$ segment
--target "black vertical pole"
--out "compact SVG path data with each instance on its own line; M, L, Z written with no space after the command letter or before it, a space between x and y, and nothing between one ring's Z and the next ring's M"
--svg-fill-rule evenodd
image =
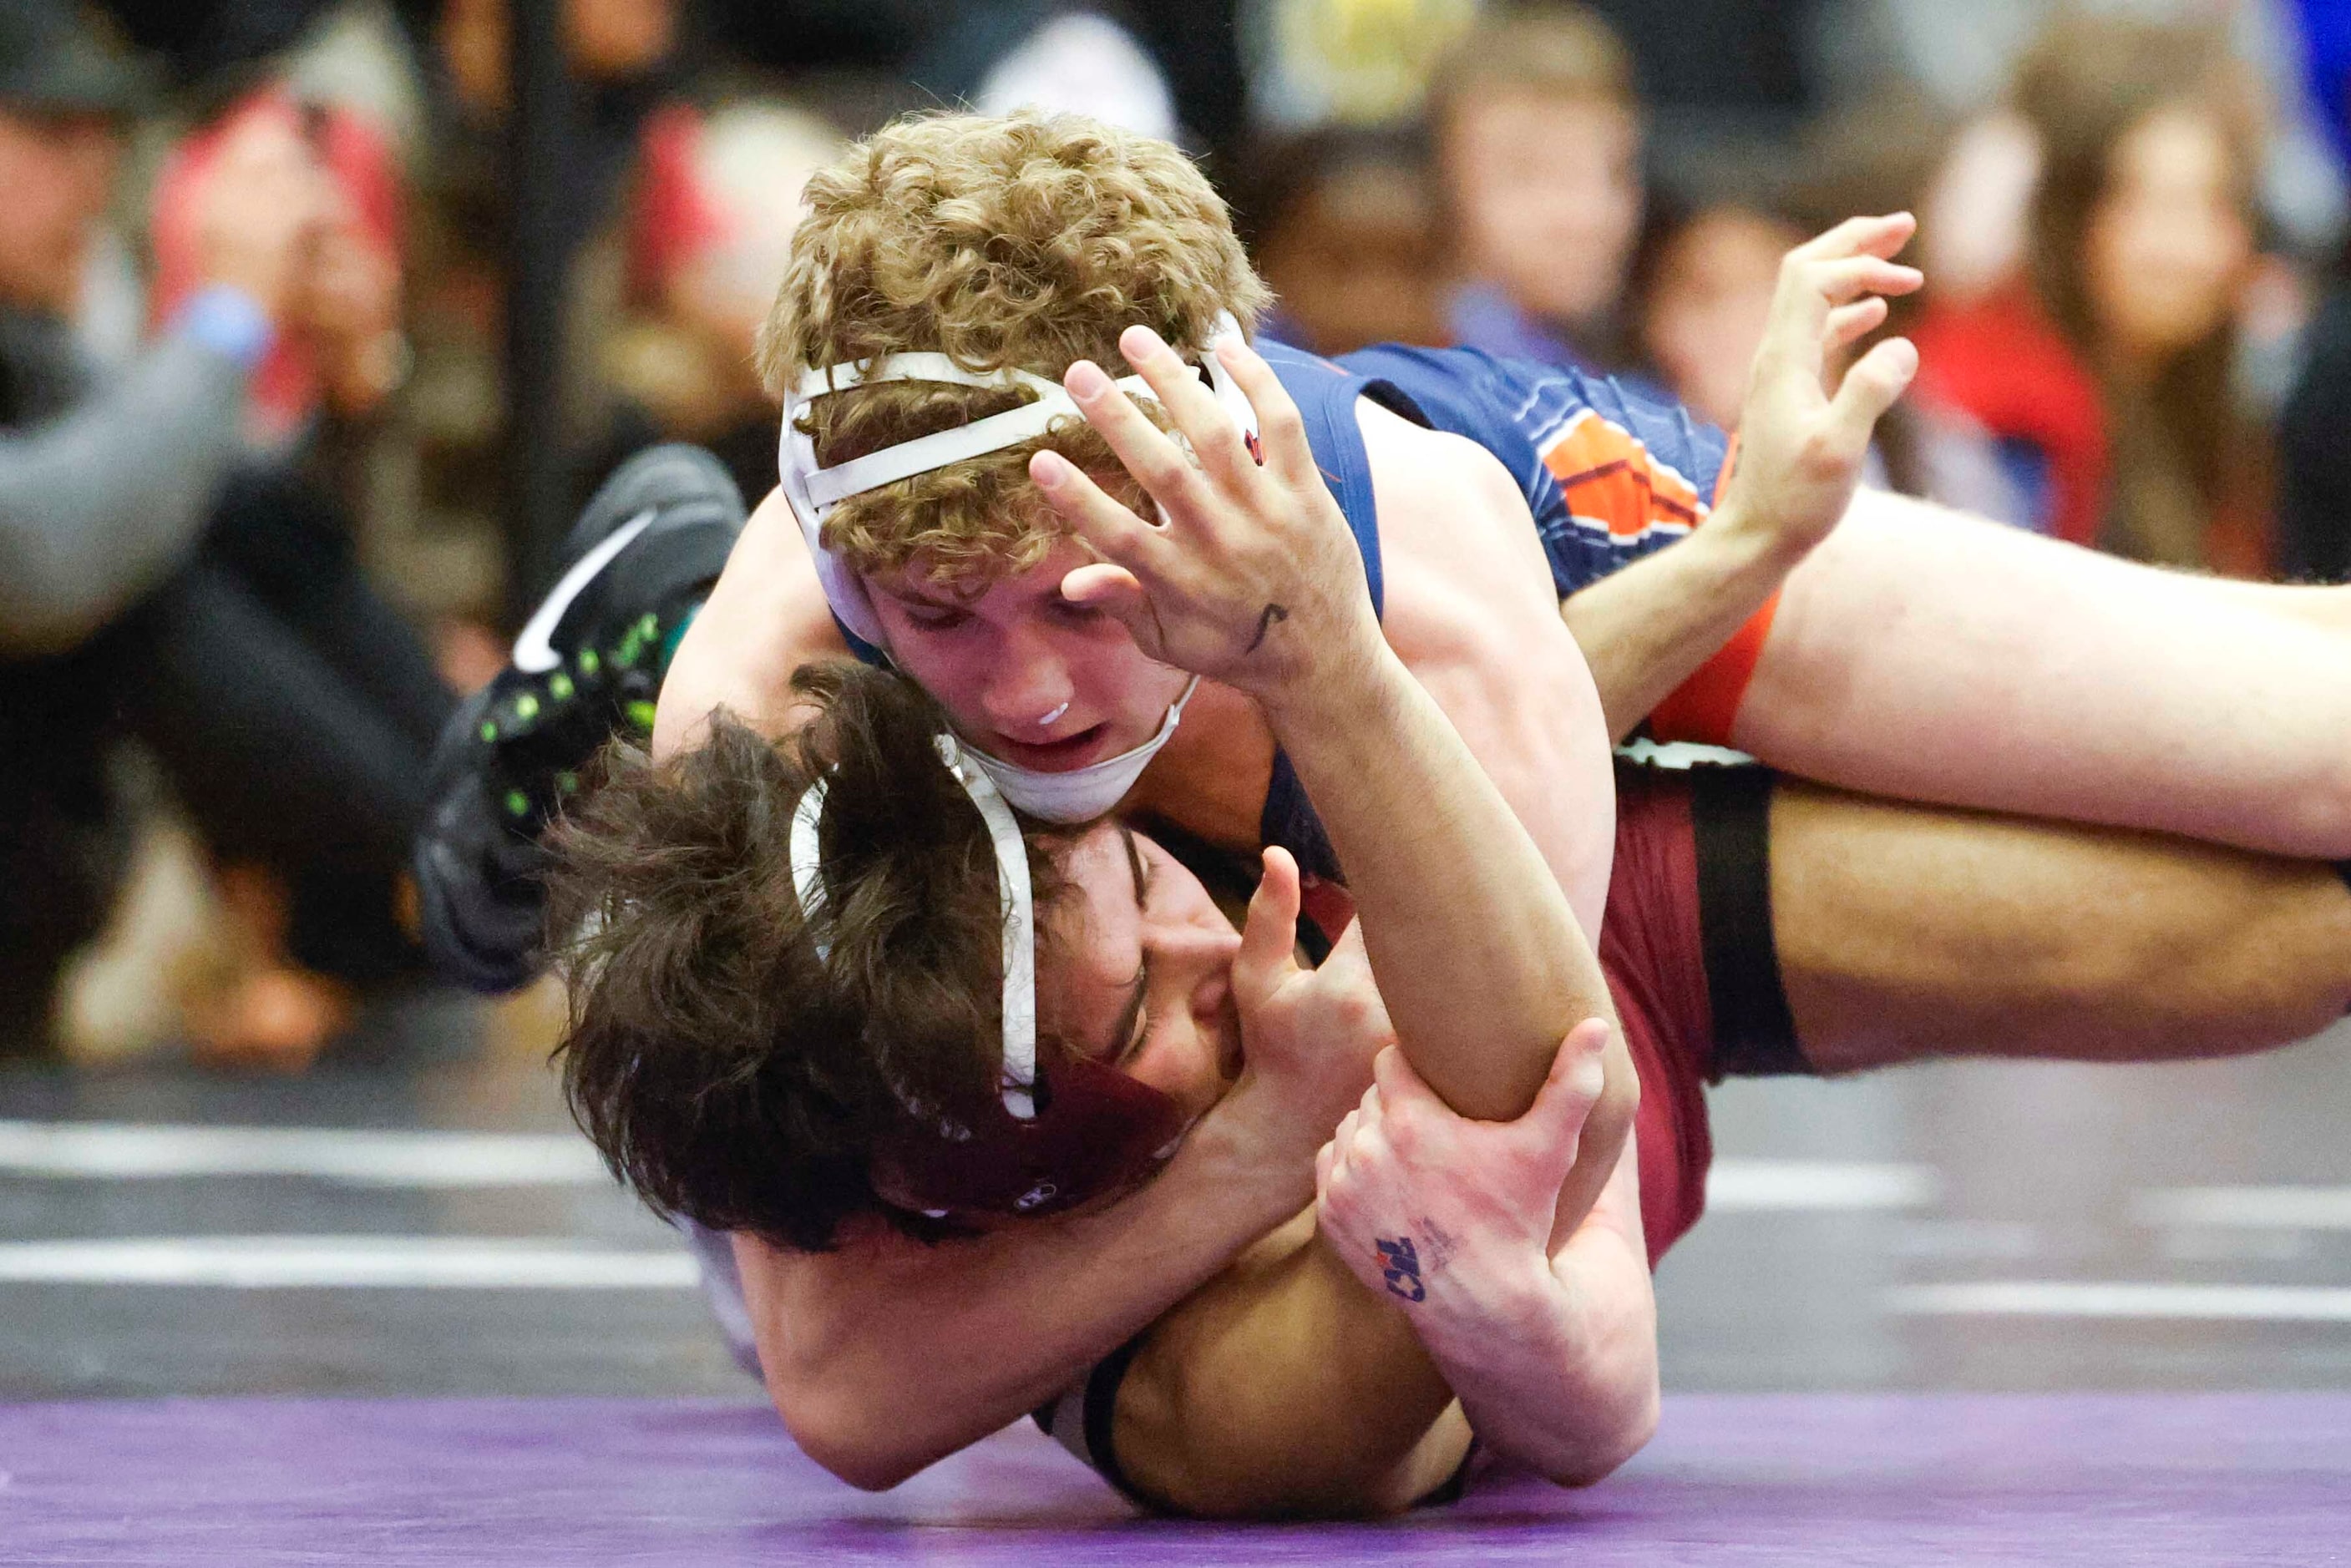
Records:
M544 588L568 518L569 467L563 443L560 382L568 226L561 219L562 164L574 115L574 101L560 36L561 0L511 0L509 62L511 105L507 151L508 267L505 350L507 607L510 624L520 625Z

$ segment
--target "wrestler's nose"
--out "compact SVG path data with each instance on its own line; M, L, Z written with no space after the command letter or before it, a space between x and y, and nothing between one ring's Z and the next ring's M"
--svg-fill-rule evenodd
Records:
M1221 984L1227 981L1240 947L1240 935L1220 918L1214 921L1188 921L1157 933L1154 944L1167 960L1179 963L1199 977L1199 984Z
M1046 719L1072 701L1075 691L1068 665L1044 639L1016 631L1004 639L1001 659L983 690L983 708L989 723L1000 732L1023 740L1033 738Z

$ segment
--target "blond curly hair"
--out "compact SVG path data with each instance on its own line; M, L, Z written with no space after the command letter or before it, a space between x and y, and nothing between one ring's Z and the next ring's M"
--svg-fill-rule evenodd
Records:
M777 397L805 369L906 351L942 351L975 372L1014 367L1055 379L1072 360L1089 358L1123 374L1116 339L1128 325L1147 325L1181 350L1203 347L1222 311L1250 329L1270 298L1236 238L1225 202L1177 148L1080 116L1021 112L998 117L943 111L898 119L812 177L783 282L759 340L759 371ZM971 590L1037 564L1063 532L1026 476L1029 456L1050 448L1134 499L1134 493L1103 441L1081 421L1064 420L1042 437L852 497L827 516L823 542L862 571L907 569ZM851 389L816 400L800 419L825 466L1033 401L1033 391L904 380Z

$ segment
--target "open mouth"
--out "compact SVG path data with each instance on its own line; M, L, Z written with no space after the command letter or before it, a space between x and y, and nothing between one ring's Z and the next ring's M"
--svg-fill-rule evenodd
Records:
M1107 738L1107 723L1098 723L1066 737L1047 742L1023 742L1000 734L995 736L987 749L1002 761L1040 772L1063 772L1083 767L1099 759L1099 752Z

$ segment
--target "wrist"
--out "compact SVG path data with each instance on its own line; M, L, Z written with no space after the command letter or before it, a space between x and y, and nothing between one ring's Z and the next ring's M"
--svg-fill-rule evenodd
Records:
M1807 556L1818 539L1795 536L1750 507L1734 491L1684 544L1705 543L1721 572L1735 580L1749 577L1775 584Z
M1394 681L1410 677L1387 644L1380 625L1367 607L1343 626L1328 628L1301 628L1294 637L1301 651L1275 675L1249 692L1261 706L1279 740L1291 741L1284 731L1325 721L1354 725L1365 723Z
M1416 1334L1458 1394L1522 1387L1533 1378L1572 1396L1570 1402L1597 1411L1615 1404L1630 1370L1620 1355L1612 1355L1604 1328L1589 1321L1574 1296L1544 1258L1530 1253L1513 1255L1470 1290L1467 1280L1430 1283L1428 1303L1412 1309Z
M1466 1242L1439 1234L1423 1251L1431 1305L1438 1309L1419 1321L1420 1333L1433 1353L1463 1364L1474 1364L1500 1345L1531 1346L1560 1338L1567 1312L1564 1292L1541 1246L1523 1240L1489 1239L1481 1242Z
M1298 1147L1294 1116L1286 1116L1267 1086L1245 1081L1198 1120L1174 1160L1213 1179L1202 1184L1237 1210L1236 1224L1246 1224L1252 1239L1286 1220L1314 1199L1313 1158L1323 1138L1317 1137L1311 1147Z

